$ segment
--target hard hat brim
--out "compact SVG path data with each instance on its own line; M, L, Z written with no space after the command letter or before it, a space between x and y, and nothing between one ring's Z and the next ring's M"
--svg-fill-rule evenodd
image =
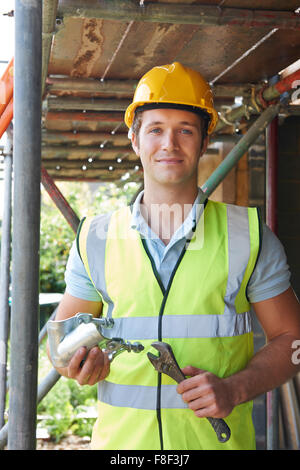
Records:
M149 101L145 102L139 101L141 102L134 102L129 105L125 112L124 120L128 128L130 129L132 125L134 119L134 115L137 109L137 108L141 108L141 111L149 109L169 108L172 109L181 109L189 111L201 115L201 113L208 115L210 119L210 122L208 128L208 134L211 134L215 127L217 123L218 119L218 114L215 109L203 106L192 106L181 102L171 101L165 102Z

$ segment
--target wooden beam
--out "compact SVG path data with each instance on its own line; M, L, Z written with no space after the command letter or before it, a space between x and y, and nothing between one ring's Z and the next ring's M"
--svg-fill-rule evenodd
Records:
M70 131L66 132L42 130L42 143L46 145L70 145L74 144L85 147L89 146L94 147L103 145L102 149L106 147L113 149L112 145L119 147L129 147L131 144L127 133L123 133L117 132L115 135L108 132L84 132ZM217 142L237 142L241 136L237 134L216 134L211 136L209 140L210 144Z
M50 97L45 100L44 104L48 110L80 110L84 111L88 110L92 111L125 111L131 102L131 100L111 99L103 99L95 98L89 99L74 97L62 97L52 98Z
M99 122L97 121L106 122L112 122L119 123L124 121L124 114L119 112L85 112L87 113L69 111L63 112L59 112L49 111L45 116L46 121L54 121L59 120L66 121L64 120L77 121L88 121Z
M102 82L98 79L90 78L80 78L58 77L52 76L47 79L47 92L52 95L62 96L66 94L75 96L80 94L84 94L92 96L115 95L120 98L121 96L128 97L132 97L138 82L137 80L106 80ZM251 88L253 85L245 83L247 84L220 84L212 86L215 99L239 96L251 96Z
M99 159L106 159L110 160L120 158L130 160L136 160L136 155L131 146L125 147L119 147L105 148L82 146L67 146L43 145L42 148L42 159L56 159L79 160L87 160L88 158ZM214 148L208 148L205 153L213 155L218 153L218 149Z
M64 169L63 171L51 170L47 170L49 174L53 179L70 180L91 180L89 181L100 179L104 181L111 181L120 180L122 176L128 172L125 170L114 170L110 171L106 169L89 169L85 170L79 169ZM133 171L133 174L139 178L137 179L142 179L142 170L137 171ZM132 170L129 171L132 173Z
M95 169L99 170L101 169L110 171L113 170L136 170L141 167L141 163L139 159L131 160L123 160L119 162L115 160L95 160L90 163L84 160L77 160L55 159L46 159L42 158L42 166L48 170L53 169L59 170L72 169L82 170L83 166L85 170L89 169L91 170Z
M102 83L99 79L89 78L52 77L47 77L47 90L49 94L63 96L63 95L72 93L72 95L83 93L86 94L91 94L95 96L108 95L114 95L128 97L132 96L135 90L138 81L134 80L104 80Z
M63 146L52 146L46 145L42 147L42 157L45 158L52 159L50 158L66 159L70 160L74 159L81 160L86 160L89 158L93 158L114 159L119 158L136 159L136 155L130 146L128 147L103 148L95 147L78 146L74 147L70 146L67 147Z
M59 18L68 17L95 18L99 19L125 21L123 22L135 21L178 24L195 24L201 26L220 26L227 25L233 27L240 26L248 28L265 28L269 29L273 28L290 29L300 30L300 16L292 11L260 10L236 8L224 7L220 8L216 5L158 3L145 1L142 6L135 0L104 0L83 4L82 0L65 0L59 4L58 11Z
M51 111L56 110L64 111L73 110L82 110L83 114L89 111L117 112L120 111L125 112L126 108L131 104L131 100L111 98L112 99L88 97L66 96L68 97L48 97L43 103L43 109ZM221 105L233 105L233 101L232 97L224 97L221 101L215 100L215 107L218 111Z
M112 174L98 174L95 172L91 175L85 176L84 171L79 174L71 175L67 174L63 174L56 172L50 174L54 181L65 181L88 182L115 182L120 180L120 177Z
M74 132L66 132L50 131L42 130L42 140L43 144L48 144L52 145L61 144L76 144L80 146L92 146L101 145L112 144L116 146L129 146L130 144L127 133L119 133L113 134L106 132Z

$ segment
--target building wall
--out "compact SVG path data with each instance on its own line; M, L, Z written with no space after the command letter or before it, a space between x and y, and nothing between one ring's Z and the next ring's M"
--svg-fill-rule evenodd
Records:
M285 248L291 272L291 281L296 294L300 299L300 117L296 116L291 116L285 120L283 124L279 127L279 150L278 173L278 236Z
M233 147L233 144L221 143L214 143L212 147L216 153L208 153L203 155L199 162L198 186L202 186L216 169L229 152ZM226 177L217 187L209 197L212 200L234 204L236 203L236 175L237 169L235 166Z

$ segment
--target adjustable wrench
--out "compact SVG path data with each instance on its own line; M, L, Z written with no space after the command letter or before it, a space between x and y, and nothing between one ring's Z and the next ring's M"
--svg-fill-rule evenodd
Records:
M158 372L163 373L169 376L173 379L178 383L186 379L185 375L182 372L176 360L171 347L169 344L162 342L154 342L151 346L158 350L160 356L156 356L151 353L147 353L148 358L154 367ZM227 441L230 437L231 433L230 429L224 420L219 418L206 417L212 426L217 436L219 441L223 443Z

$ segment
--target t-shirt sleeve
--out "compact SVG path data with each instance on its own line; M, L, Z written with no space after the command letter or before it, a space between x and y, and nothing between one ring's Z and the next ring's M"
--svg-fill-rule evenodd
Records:
M89 277L87 273L83 263L78 253L75 239L71 248L66 268L65 274L66 292L75 297L80 298L86 300L100 302L102 301L101 297L94 286Z
M249 282L247 289L247 294L250 301L252 303L266 300L282 293L290 287L290 270L288 265L284 247L275 234L271 231L267 225L263 224L262 242L261 249L256 265Z

